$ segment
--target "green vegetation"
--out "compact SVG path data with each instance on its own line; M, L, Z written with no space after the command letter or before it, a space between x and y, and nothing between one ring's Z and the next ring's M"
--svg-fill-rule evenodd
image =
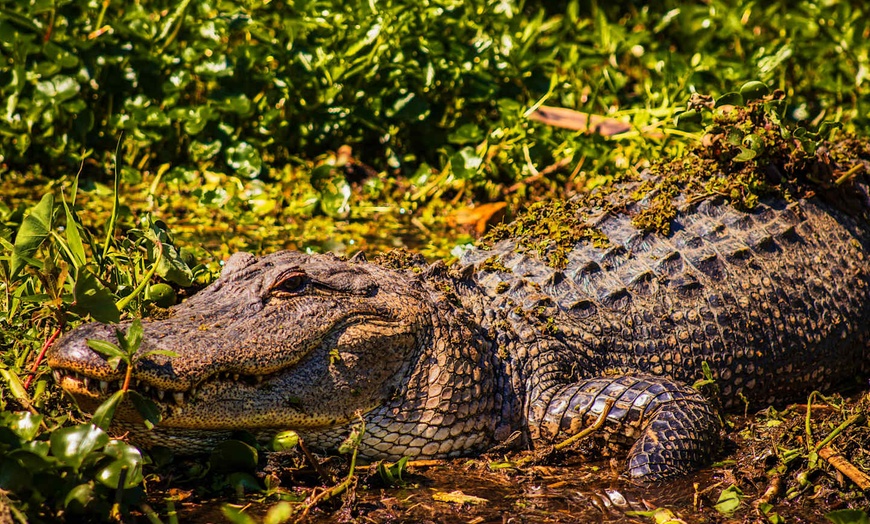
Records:
M265 516L269 523L295 518L318 498L280 486L274 475L253 476L259 454L252 440L229 441L205 464L173 470L168 458L109 438L104 429L121 397L138 398L125 387L90 421L64 399L40 357L61 333L88 318L114 323L121 318L156 314L215 278L227 253L241 249L263 252L286 247L344 253L408 246L432 258L458 253L506 207L509 217L528 205L533 212L520 222L529 245L556 266L564 263L564 247L583 238L606 243L563 204L532 203L567 196L635 175L662 157L684 157L709 130L719 146L706 161L728 163L728 177L709 177L699 194L721 194L750 208L759 191L778 190L801 195L802 181L772 189L757 177L760 162L811 158L831 132L839 145L827 151L838 168L819 180L833 186L853 175L847 161L868 156L867 141L842 138L867 135L870 113L870 16L862 2L713 0L692 4L670 0L651 6L590 1L520 2L510 0L262 1L0 0L0 372L0 519L10 502L16 516L34 522L123 519L133 512L174 522L177 484L204 498L226 491L284 501ZM789 439L790 454L773 475L805 473L793 498L819 491L817 450ZM654 187L633 196L660 193L636 219L642 228L665 230L676 187ZM604 124L586 133L549 124L536 110L549 107L573 109L572 118ZM132 360L137 334L132 328L121 347L99 347L119 365ZM749 515L747 485L719 497L738 515ZM422 267L419 256L394 250L380 260L397 267ZM403 463L379 468L385 484L408 482ZM676 160L665 179L678 186L688 160ZM348 474L318 471L314 486ZM765 132L779 123L788 124L790 136ZM842 431L849 443L861 441L851 426ZM244 511L226 510L239 523L251 518ZM340 485L352 489L353 474ZM143 397L138 409L150 412Z

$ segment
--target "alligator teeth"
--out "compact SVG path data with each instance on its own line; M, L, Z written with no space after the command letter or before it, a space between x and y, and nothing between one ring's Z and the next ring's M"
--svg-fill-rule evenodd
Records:
M255 375L255 377L254 377L257 384L259 384L262 382L263 378L263 376L261 375Z
M157 390L157 395L159 399L160 400L162 401L163 400L165 395L165 391L163 390Z
M52 373L53 377L56 382L60 382L62 379L62 375L60 371L58 370L54 370Z
M149 392L151 388L150 385L146 384L143 387L143 391L147 393L148 392Z
M182 405L184 401L184 393L182 392L175 392L173 395L175 401L177 405Z
M90 379L86 377L82 380L85 389L88 389L90 386Z
M107 393L109 385L107 381L100 381L99 384L100 389L102 393ZM83 379L86 380L88 379Z
M234 381L238 381L240 377L240 374L236 373L233 374L233 379Z
M140 379L136 379L134 384L136 388L137 387L140 385L141 381Z
M189 394L188 394L190 399L192 400L195 398L197 391L195 387L190 389Z

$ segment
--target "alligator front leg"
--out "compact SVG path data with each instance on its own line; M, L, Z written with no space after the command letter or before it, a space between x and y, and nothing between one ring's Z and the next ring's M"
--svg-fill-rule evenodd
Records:
M663 377L647 375L624 375L590 378L574 384L553 387L544 392L530 407L529 428L533 439L549 442L575 434L593 423L600 416L609 398L614 401L599 436L603 436L603 445L614 450L628 449L628 474L630 478L646 482L653 482L694 470L708 463L719 439L720 421L715 411L708 401L694 389Z

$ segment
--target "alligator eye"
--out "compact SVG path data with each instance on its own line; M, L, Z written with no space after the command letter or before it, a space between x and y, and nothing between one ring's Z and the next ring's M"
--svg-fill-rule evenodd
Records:
M299 272L292 272L278 279L272 287L271 292L278 294L297 294L304 288L307 282L306 274Z

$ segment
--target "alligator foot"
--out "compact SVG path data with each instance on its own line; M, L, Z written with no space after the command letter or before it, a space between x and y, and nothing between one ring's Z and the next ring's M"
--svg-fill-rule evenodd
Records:
M606 422L596 437L604 447L614 450L624 450L629 447L627 474L631 479L643 482L654 482L689 472L708 463L719 439L720 421L714 409L704 397L691 387L677 383L667 378L647 375L593 377L574 384L551 388L538 403L532 406L529 416L530 428L533 439L551 441L560 437L576 433L594 422L605 408L608 400L613 400Z

